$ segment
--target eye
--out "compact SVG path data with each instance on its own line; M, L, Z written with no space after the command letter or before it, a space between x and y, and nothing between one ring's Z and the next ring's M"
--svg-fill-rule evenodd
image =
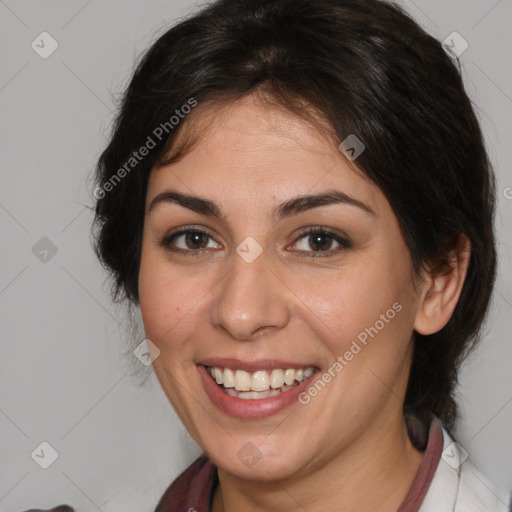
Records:
M320 227L313 227L302 233L294 244L297 248L298 252L305 253L309 257L323 257L334 256L344 250L352 247L350 241L345 237L339 234ZM222 247L221 245L216 243L208 232L198 229L182 229L164 237L160 242L161 246L170 251L183 254L187 256L199 256L206 253L210 249L218 249Z
M205 231L197 229L183 229L181 230L167 235L161 240L160 245L173 252L181 253L191 255L197 255L207 249L216 249L222 247L214 241L210 234ZM213 246L208 244L214 244Z
M310 253L309 257L324 257L333 256L344 250L352 247L350 241L346 238L338 234L319 227L309 229L300 236L295 244L300 252ZM331 250L334 246L336 250ZM317 254L319 253L326 253L324 254Z

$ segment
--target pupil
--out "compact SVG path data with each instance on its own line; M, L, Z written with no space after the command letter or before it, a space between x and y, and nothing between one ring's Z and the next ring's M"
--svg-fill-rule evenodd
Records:
M197 233L191 232L193 233L188 233L186 237L187 244L193 247L194 248L199 248L195 245L197 245L201 248L203 248L207 245L206 238L202 233ZM202 241L204 243L201 243L201 239ZM202 239L203 236L203 241Z
M324 250L328 249L330 245L330 240L328 235L324 234L314 234L313 237L314 244L318 244L316 247L317 249ZM322 241L324 242L322 245Z

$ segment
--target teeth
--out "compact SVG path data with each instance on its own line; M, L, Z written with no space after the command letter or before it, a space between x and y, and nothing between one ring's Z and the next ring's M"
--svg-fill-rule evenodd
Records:
M211 367L207 367L208 371L217 384L222 385L224 389L229 395L247 399L262 398L266 398L287 390L310 377L315 372L313 367L294 369L290 368L286 369L273 369L270 373L265 370L259 370L251 373L243 370L235 370L227 368Z
M225 388L234 388L235 386L235 376L232 370L228 369L225 369L223 373L223 380L222 384L223 384Z
M260 392L250 391L237 391L232 388L225 388L224 391L227 394L233 397L244 399L257 399L268 398L279 394L288 390L293 389L293 386L288 386L284 385L281 389L272 389Z
M248 372L241 370L236 370L235 377L235 386L234 386L237 391L249 391L251 388L251 378Z
M275 390L265 390L267 391L258 392L254 391L246 392L236 392L235 390L236 395L233 395L238 398L245 399L255 399L268 398L272 396L274 396L280 393L279 391Z
M290 385L292 385L295 379L295 370L293 369L288 369L285 371L284 378L285 384Z
M279 369L275 369L271 371L270 380L270 384L273 389L280 388L284 385L284 374L283 370Z
M269 385L270 379L268 373L265 371L255 371L252 377L251 384L251 390L258 392L264 391L269 389Z
M214 369L214 375L213 375L215 379L218 384L222 384L223 382L223 374L222 370L216 367Z

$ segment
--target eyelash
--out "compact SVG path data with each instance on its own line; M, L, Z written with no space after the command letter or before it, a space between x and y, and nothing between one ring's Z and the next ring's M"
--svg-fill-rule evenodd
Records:
M304 238L317 234L326 235L333 240L339 243L341 247L336 250L318 251L297 251L304 254L304 257L315 258L333 257L340 253L341 251L352 248L351 242L347 239L334 232L322 227L312 227L300 233L294 243ZM200 234L208 236L213 241L213 237L206 231L194 228L186 228L165 236L161 240L159 245L172 252L182 254L189 257L202 257L207 249L184 249L173 247L170 245L177 237L188 234Z

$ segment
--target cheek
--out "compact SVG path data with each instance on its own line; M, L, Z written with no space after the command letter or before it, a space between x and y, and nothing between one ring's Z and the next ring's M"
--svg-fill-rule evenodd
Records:
M142 252L139 276L139 302L146 336L158 347L164 357L162 359L170 362L174 365L179 359L186 359L191 357L194 345L188 340L195 339L198 331L209 317L207 307L213 290L218 280L213 273L197 271L192 272L187 268L181 270L170 264L166 256L151 248ZM180 358L175 356L179 352Z
M352 268L346 271L342 270L334 276L332 274L325 278L313 280L305 279L298 279L294 286L299 291L297 295L301 297L305 307L314 313L314 314L334 336L343 335L343 338L352 337L365 328L370 326L379 320L379 315L385 313L403 295L400 283L381 270L377 265L362 265L359 269Z
M297 295L303 298L301 307L310 320L308 322L329 353L330 364L341 356L344 360L337 367L336 374L344 373L343 379L359 382L362 378L367 386L376 379L368 379L368 373L371 369L388 380L405 363L404 359L410 340L414 318L414 301L411 294L412 286L407 272L408 266L407 260L401 265L395 265L391 256L385 257L381 254L379 258L365 259L361 258L357 265L348 266L328 278L306 279L297 277L293 285L298 291Z
M180 324L187 312L186 306L193 298L187 298L187 293L190 293L190 287L184 286L182 282L169 272L169 265L162 261L155 253L143 248L138 282L140 307L146 334L161 350L165 340L171 336L175 330L180 329Z

